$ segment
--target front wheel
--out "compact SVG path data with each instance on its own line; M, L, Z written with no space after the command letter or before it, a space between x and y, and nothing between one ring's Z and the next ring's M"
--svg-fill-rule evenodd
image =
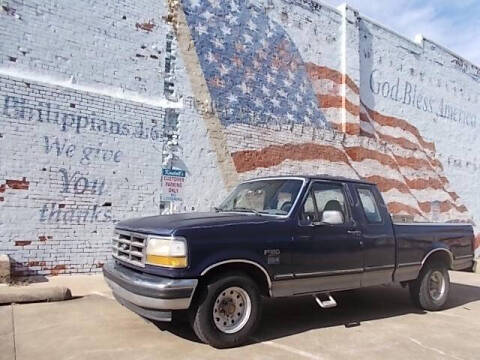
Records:
M414 303L419 307L426 310L433 311L441 310L444 306L447 300L450 286L450 281L447 267L443 263L433 262L424 265L417 279L409 284L410 295Z
M257 284L249 277L240 273L231 273L215 279L208 283L201 294L193 314L192 326L194 331L200 340L217 348L226 348L238 346L246 342L258 325L261 314L261 299L259 290Z

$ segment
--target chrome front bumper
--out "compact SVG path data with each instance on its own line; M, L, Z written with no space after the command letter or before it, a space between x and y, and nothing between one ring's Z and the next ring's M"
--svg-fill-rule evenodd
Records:
M117 263L109 263L103 266L103 272L105 280L112 290L115 297L121 304L140 315L154 320L167 321L171 320L171 310L189 309L193 294L198 282L198 279L173 279L147 274L137 272Z

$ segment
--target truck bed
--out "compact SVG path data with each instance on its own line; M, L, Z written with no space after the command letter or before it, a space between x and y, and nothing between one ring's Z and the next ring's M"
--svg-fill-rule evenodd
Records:
M456 270L464 269L472 266L474 253L474 237L473 228L471 224L445 223L394 223L393 227L396 239L397 253L397 269L395 273L395 280L400 281L410 280L416 278L420 269L424 259L433 251L440 251L444 249L450 254L451 260L451 269Z

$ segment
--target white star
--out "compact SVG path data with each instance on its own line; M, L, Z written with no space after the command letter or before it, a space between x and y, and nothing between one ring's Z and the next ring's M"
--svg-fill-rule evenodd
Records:
M213 8L215 8L219 9L220 7L220 5L219 0L209 0L209 2Z
M300 102L304 99L302 97L298 92L295 96L295 97L298 102Z
M280 107L280 101L278 99L274 98L272 98L271 101L275 107Z
M228 99L230 103L236 102L237 101L237 97L235 95L231 94L226 98Z
M207 10L205 12L200 15L208 21L206 22L209 22L211 18L215 16L215 15L211 13Z
M249 35L247 34L243 34L243 36L245 40L246 43L251 43L252 45L253 41L252 42L253 38Z
M254 22L250 19L249 20L247 23L248 28L253 31L256 31L257 27Z
M224 24L223 24L220 30L226 35L230 35L231 33L231 29Z
M207 60L210 62L208 63L216 62L216 59L214 55L210 50L207 55Z
M237 86L241 89L241 90L243 94L248 94L251 90L244 81L243 83L242 81L242 84Z
M292 102L291 105L291 109L296 112L298 111L298 108L296 104Z
M313 115L313 113L312 109L308 107L306 110L307 114L311 116Z
M306 116L304 116L304 120L306 124L310 124L311 122L310 118L309 118Z
M208 29L204 24L199 24L195 29L198 34L199 35L206 34Z
M266 33L267 37L268 38L269 38L273 37L274 33L272 32L270 28L269 28Z
M273 84L274 82L274 78L269 74L266 75L266 80L269 84Z
M287 113L287 115L286 115L288 119L288 120L293 121L294 121L294 117L291 113Z
M286 87L290 87L292 84L292 82L288 79L287 78L283 80L283 82Z
M229 69L223 64L221 64L220 67L219 71L221 75L222 76L223 76L227 75L230 71L230 69Z
M281 88L278 92L278 95L281 97L286 97L287 95L287 93L282 89Z
M213 43L213 45L217 48L223 49L224 47L223 43L217 38L215 38L212 43Z
M230 14L225 17L229 24L232 25L237 25L238 23L238 19L237 17Z
M294 75L290 70L289 70L287 74L288 78L293 81L295 76Z
M264 86L266 85L262 85L262 91L265 95L270 96L270 90L266 87Z
M259 98L255 98L254 103L257 107L262 108L263 106L263 105L260 99Z
M239 8L235 1L232 1L231 4L231 11L234 12L239 12L240 9Z

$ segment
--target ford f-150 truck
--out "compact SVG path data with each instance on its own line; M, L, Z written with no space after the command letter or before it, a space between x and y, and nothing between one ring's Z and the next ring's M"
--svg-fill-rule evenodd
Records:
M219 348L236 346L245 342L255 329L261 319L262 297L285 297L311 294L323 309L335 306L334 292L395 282L408 286L414 304L429 311L442 309L449 293L449 269L460 270L473 265L473 227L468 224L453 224L394 223L376 186L365 181L325 176L284 176L254 179L239 184L218 208L209 213L188 213L138 218L119 222L115 228L113 240L113 261L103 267L104 276L117 300L126 307L146 318L162 321L171 321L173 311L188 310L194 331L202 341Z

